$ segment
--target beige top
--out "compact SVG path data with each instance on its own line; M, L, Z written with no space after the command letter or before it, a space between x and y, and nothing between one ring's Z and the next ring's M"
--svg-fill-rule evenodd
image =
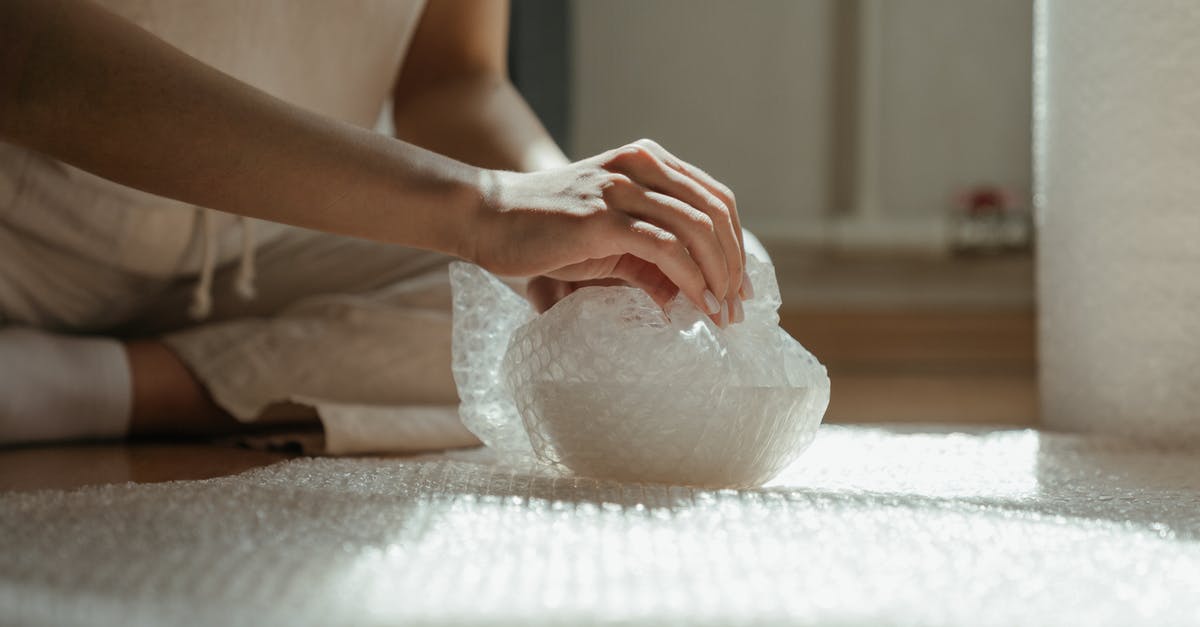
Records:
M388 96L423 7L423 0L99 0L105 7L137 24L198 59L271 94L313 111L369 128L374 125ZM147 276L167 277L199 271L203 255L197 233L203 220L194 207L114 184L29 150L0 142L0 226L91 260ZM241 252L233 215L213 213L217 261L230 261ZM270 238L270 225L260 225L260 236Z

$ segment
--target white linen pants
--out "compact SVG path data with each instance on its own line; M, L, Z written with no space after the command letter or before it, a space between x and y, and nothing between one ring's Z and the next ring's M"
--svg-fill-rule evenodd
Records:
M272 402L293 401L315 406L325 426L328 453L423 450L475 444L476 440L457 422L457 398L450 367L451 314L447 269L449 256L274 224L258 223L263 242L255 248L257 297L247 300L234 293L238 262L225 259L214 274L211 315L199 322L187 316L196 277L194 272L152 277L103 263L11 223L0 222L0 324L23 324L64 332L109 334L122 337L161 336L208 389L218 404L240 420L251 421Z

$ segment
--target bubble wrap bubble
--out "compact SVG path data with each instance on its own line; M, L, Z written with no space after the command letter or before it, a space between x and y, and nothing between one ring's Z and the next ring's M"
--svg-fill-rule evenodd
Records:
M1199 210L1200 112L1200 4L1190 0L1155 0L1133 3L1116 0L1042 0L1037 6L1035 118L1037 177L1041 389L1045 424L1058 428L1155 438L1200 440L1200 247Z
M1200 451L1149 447L1110 439L1019 431L984 433L907 433L850 427L823 427L810 450L767 487L747 490L710 490L525 473L474 454L416 459L304 459L215 480L0 495L0 624L45 625L658 625L1186 625L1200 622L1195 590L1200 574Z
M463 423L508 462L525 464L534 457L559 469L593 477L725 487L762 484L789 463L809 445L829 402L829 380L822 364L778 326L779 293L772 266L751 257L747 268L757 295L745 303L745 321L722 330L681 295L672 304L669 319L644 291L628 287L589 287L574 292L539 317L532 314L528 302L479 267L459 262L450 269L454 296L454 372L460 392Z

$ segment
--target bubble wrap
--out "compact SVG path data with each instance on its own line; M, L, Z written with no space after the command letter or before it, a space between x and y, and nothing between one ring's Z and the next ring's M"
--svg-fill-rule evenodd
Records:
M1154 448L1111 439L1020 431L964 433L909 433L850 427L823 427L810 450L764 489L710 490L533 474L494 464L478 453L415 459L301 459L222 479L0 495L0 624L47 625L803 625L1186 625L1200 621L1195 592L1200 570L1200 450Z
M508 462L521 464L536 458L560 470L593 477L720 487L758 485L774 476L809 445L829 402L829 380L824 367L778 325L779 294L772 266L750 256L747 269L757 295L744 303L745 321L722 330L681 295L671 304L669 318L643 291L629 287L590 287L576 291L538 317L526 301L479 267L460 262L450 268L454 297L454 372L462 403L460 410L464 424Z
M1043 419L1050 427L1170 440L1184 438L1200 442L1200 246L1199 210L1200 112L1200 4L1190 0L1151 0L1133 3L1116 0L1042 0L1037 6L1035 120L1038 226L1039 341Z

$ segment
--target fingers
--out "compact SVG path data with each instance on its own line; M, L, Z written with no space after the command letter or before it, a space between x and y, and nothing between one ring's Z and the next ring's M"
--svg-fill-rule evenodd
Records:
M741 295L746 298L751 297L752 287L747 288L742 285L748 278L744 271L745 257L745 248L740 218L734 194L728 187L699 168L678 158L656 142L647 138L634 143L647 149L669 168L685 175L700 185L720 200L728 210L734 233L738 243L743 271L741 276L735 284L739 286Z
M640 140L613 153L604 166L611 171L620 172L646 188L678 199L702 212L712 220L714 232L721 247L728 282L718 282L711 286L714 293L724 304L725 315L730 322L740 322L743 318L740 300L750 296L752 289L748 285L745 269L745 254L740 221L733 196L729 189L701 170L677 158L656 143L649 140ZM723 324L720 318L714 318L719 324ZM708 272L708 264L701 264Z
M666 311L679 290L656 266L627 254L616 258L604 273L607 278L569 281L542 275L531 278L526 286L526 297L538 313L543 313L575 291L585 287L600 286L632 286L640 289L649 295L655 303Z
M702 271L710 296L703 296L704 310L711 314L720 313L719 305L714 312L711 303L724 301L730 292L730 277L724 252L713 226L712 219L697 209L673 197L650 191L634 184L615 187L610 193L613 204L629 215L655 225L671 233L682 242L693 261Z
M669 167L649 148L641 146L623 152L613 159L609 167L619 171L649 190L677 199L708 217L720 249L720 255L725 276L721 281L709 282L717 299L732 303L740 287L744 269L744 256L738 234L729 209L723 201L694 179L679 171ZM655 219L649 220L672 229L676 224L664 225ZM708 267L701 263L708 275Z
M654 276L625 258L631 255L651 264L700 309L711 314L721 310L719 304L710 292L703 272L679 237L667 230L650 222L626 215L614 214L615 218L612 223L610 236L605 238L608 247L607 254L620 254L623 259L616 264L626 276L621 277L635 284L652 282ZM669 299L660 301L658 294L648 291L652 297L663 306Z
M564 298L571 292L572 288L569 283L544 276L537 276L529 280L526 288L527 298L535 308L538 313L542 313Z
M613 276L631 285L644 291L661 307L665 310L678 293L679 289L657 266L632 255L627 254L622 256L612 271Z

